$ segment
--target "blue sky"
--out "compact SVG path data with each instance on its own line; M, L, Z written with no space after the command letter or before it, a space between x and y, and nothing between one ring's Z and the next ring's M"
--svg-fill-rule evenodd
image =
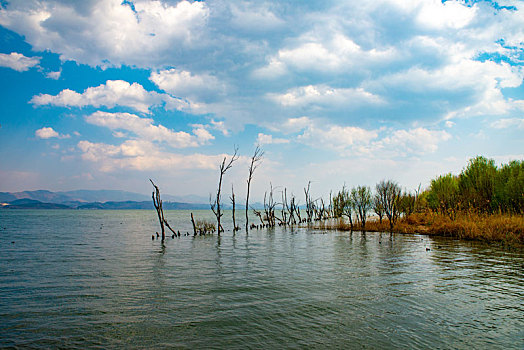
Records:
M396 180L408 190L427 185L437 174L460 171L469 158L480 154L494 159L499 163L524 158L524 14L522 1L435 1L431 0L317 1L146 1L90 0L75 2L63 0L0 1L0 191L96 189L119 189L147 193L151 190L148 179L153 177L165 193L207 195L215 190L220 160L238 146L241 157L224 179L228 189L233 182L238 196L244 196L249 157L258 143L265 151L264 160L254 177L254 197L260 199L270 183L301 196L303 187L311 180L313 195L324 196L344 185L374 184L384 178Z

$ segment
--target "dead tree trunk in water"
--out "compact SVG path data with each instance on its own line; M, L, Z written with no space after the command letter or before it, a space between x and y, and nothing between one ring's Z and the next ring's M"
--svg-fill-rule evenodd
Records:
M232 211L233 229L233 233L234 233L241 228L239 226L238 228L236 224L235 213L235 198L233 184L232 185L232 194L230 198L230 199L232 202Z
M249 170L249 174L247 182L247 188L246 201L245 212L246 224L245 222L246 234L247 234L249 229L248 225L249 225L248 213L249 203L250 187L252 179L254 172L258 166L258 164L257 163L261 161L264 154L264 153L258 144L253 155L251 158L251 161Z
M193 228L194 234L195 237L197 234L197 233L196 227L193 215L193 213L191 213L191 220Z
M310 191L310 187L311 181L309 181L308 184L307 188L308 189L304 188L306 203L306 207L307 221L308 223L312 221L314 209L313 203L311 199Z
M150 180L153 186L154 186L155 190L152 194L153 203L158 215L159 221L161 228L161 233L162 241L164 241L165 237L165 233L164 222L165 222L162 205L162 201L160 197L160 192L159 187L155 185L151 179Z
M234 153L231 158L226 165L227 157L224 157L222 162L220 166L220 174L217 193L216 198L211 204L211 208L213 212L217 219L217 227L218 235L225 230L223 228L221 225L221 217L223 214L220 207L221 187L224 174L231 168L233 162L235 162L238 158L237 151L238 153L238 148L234 148ZM211 197L210 200L211 203Z

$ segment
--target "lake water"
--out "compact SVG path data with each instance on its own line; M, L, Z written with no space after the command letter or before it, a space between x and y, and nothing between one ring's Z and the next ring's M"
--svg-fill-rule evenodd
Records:
M0 347L57 348L223 348L232 349L263 348L476 348L524 349L524 252L518 249L505 249L480 243L434 238L425 236L295 229L254 230L247 236L242 230L235 235L228 231L219 236L167 238L164 244L150 236L159 229L155 211L0 210ZM191 230L189 211L166 211L166 219L183 233ZM212 217L208 211L195 211L196 218ZM225 212L225 228L230 227L230 212Z

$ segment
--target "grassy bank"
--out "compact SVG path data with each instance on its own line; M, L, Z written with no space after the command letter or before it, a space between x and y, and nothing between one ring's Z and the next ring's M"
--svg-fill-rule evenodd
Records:
M524 216L520 215L499 214L485 215L464 213L458 214L454 221L447 216L431 212L425 213L416 213L399 219L391 231L388 220L378 221L379 220L366 222L365 230L372 232L392 232L412 234L423 234L453 237L462 239L524 244ZM336 220L319 224L319 228L329 229L350 230L351 228L348 222L343 220ZM353 225L353 230L364 230L358 225Z

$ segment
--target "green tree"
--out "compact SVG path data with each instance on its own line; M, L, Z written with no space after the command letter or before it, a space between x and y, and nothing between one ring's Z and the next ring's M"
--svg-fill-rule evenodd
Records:
M498 209L503 212L508 212L518 214L522 214L524 210L524 161L518 161L514 160L509 163L504 165L498 169L495 182L494 197L494 201Z
M439 176L438 178L432 180L429 192L427 198L429 207L433 210L450 216L450 218L454 219L459 205L459 179L450 173L448 174Z
M404 216L408 216L411 214L415 211L415 207L417 196L411 193L405 192L401 195L400 199L399 208L400 212L404 214Z
M459 176L459 182L458 180L460 194L466 207L481 212L492 212L496 205L493 201L494 197L495 181L497 173L497 169L493 159L488 159L478 155L476 158L469 160L468 165Z

